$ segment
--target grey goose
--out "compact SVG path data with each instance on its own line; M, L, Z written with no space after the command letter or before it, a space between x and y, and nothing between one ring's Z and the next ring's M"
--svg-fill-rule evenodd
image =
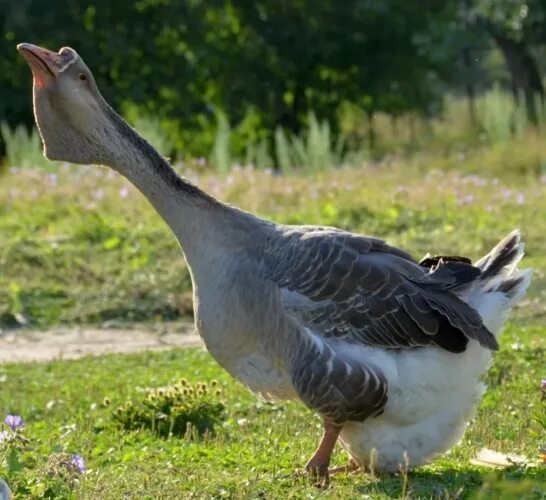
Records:
M192 277L196 327L210 353L227 372L254 391L268 398L298 399L321 416L325 433L306 469L326 477L332 451L338 439L358 467L373 467L379 472L397 471L403 463L411 468L428 462L454 446L461 438L485 388L480 379L488 367L507 313L523 296L531 280L531 271L516 269L524 250L517 230L510 234L474 265L462 258L429 258L419 264L409 254L378 239L328 227L279 225L220 202L176 174L168 162L129 126L103 99L89 69L74 50L65 46L57 53L27 43L17 46L33 72L34 111L47 159L109 166L134 183L170 227L181 245Z

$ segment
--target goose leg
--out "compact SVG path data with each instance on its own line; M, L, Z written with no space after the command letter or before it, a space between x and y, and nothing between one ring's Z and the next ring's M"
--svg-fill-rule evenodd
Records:
M328 478L328 469L332 453L341 430L341 427L332 423L325 419L324 422L324 432L320 443L316 451L313 456L306 465L306 470L314 476L321 478Z

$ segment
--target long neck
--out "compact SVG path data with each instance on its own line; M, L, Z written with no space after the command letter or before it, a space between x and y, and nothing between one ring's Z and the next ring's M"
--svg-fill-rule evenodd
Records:
M222 251L224 247L236 245L244 238L246 225L253 226L257 219L250 215L221 203L178 175L167 161L149 144L143 139L120 117L112 109L110 118L115 128L115 137L109 141L114 144L108 156L108 164L131 181L145 196L169 226L181 244L190 265L207 265L207 260L213 258L211 252Z

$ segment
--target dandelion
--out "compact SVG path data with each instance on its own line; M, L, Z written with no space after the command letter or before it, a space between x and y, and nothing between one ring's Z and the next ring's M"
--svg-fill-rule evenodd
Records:
M76 471L81 474L85 473L86 469L85 462L82 456L78 454L75 454L70 457L69 467L73 470Z
M20 428L24 427L25 423L21 416L17 415L7 415L4 421L5 424L9 426L12 430L13 431L15 431Z

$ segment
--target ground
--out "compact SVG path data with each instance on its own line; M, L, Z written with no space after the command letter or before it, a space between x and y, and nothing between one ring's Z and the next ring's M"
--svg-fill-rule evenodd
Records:
M413 472L381 477L365 474L336 476L328 488L319 490L305 478L297 474L316 445L320 432L320 422L312 413L296 403L264 403L226 375L202 348L171 349L166 351L84 357L78 360L0 365L0 381L3 397L0 407L23 414L29 423L25 432L30 441L30 449L22 454L22 461L29 468L14 476L13 482L23 496L40 495L52 482L46 472L48 455L57 450L80 454L86 458L88 472L74 484L72 494L79 498L275 498L353 498L367 495L371 498L429 498L433 496L448 498L468 498L472 492L486 491L489 483L503 490L503 498L545 498L546 466L521 464L500 472L472 465L470 460L482 446L509 453L519 453L536 462L538 446L544 436L531 416L541 403L536 381L543 367L544 343L535 327L524 328L511 325L502 337L502 348L487 379L489 389L462 443L446 456L431 465ZM160 387L176 382L182 376L191 382L217 380L226 409L226 420L209 437L177 436L159 438L150 430L122 431L112 417L114 409L128 398L139 394L144 387ZM338 449L333 463L340 465L346 461L345 453ZM70 496L65 490L59 489L61 498Z
M142 325L138 325L133 328L111 328L73 327L55 328L44 330L36 330L22 329L0 334L0 363L6 363L74 359L89 355L97 355L113 353L128 353L149 350L165 350L175 347L194 347L202 344L199 337L194 331L193 323L184 322L174 325L163 325L160 331L151 324L146 328Z
M169 346L193 338L185 334L191 321L191 293L189 275L174 239L143 199L120 178L101 169L63 167L54 174L32 170L8 172L0 184L0 328L0 354L6 362L0 365L0 415L19 414L27 421L23 433L29 441L14 462L0 446L0 472L20 498L474 498L545 498L546 467L537 463L539 448L546 444L546 402L541 402L540 383L546 376L545 276L546 178L526 169L531 154L543 141L509 148L436 158L407 161L393 159L383 164L316 174L284 177L242 168L225 177L191 173L192 179L219 198L279 222L327 224L382 237L419 257L428 252L481 256L515 227L521 228L527 251L523 266L537 268L529 295L513 315L500 340L501 347L486 378L488 389L462 442L437 462L412 472L382 477L362 474L336 476L328 488L320 489L298 474L316 446L321 432L319 418L297 403L264 403L227 375L201 347L183 348ZM113 414L129 398L142 398L146 388L173 385L183 377L194 383L217 381L221 394L214 398L225 406L224 421L202 437L188 432L161 438L152 428L123 429ZM482 447L525 456L525 461L499 473L470 463ZM83 455L88 469L85 474L68 477L51 465L62 453ZM145 345L159 347L162 351L78 357L90 346L102 352L115 332L121 351ZM37 363L17 362L30 351L32 359L58 358ZM348 457L338 448L333 465L343 465ZM71 331L67 337L47 332L52 328ZM21 325L34 331L22 334ZM135 331L126 325L140 323Z

